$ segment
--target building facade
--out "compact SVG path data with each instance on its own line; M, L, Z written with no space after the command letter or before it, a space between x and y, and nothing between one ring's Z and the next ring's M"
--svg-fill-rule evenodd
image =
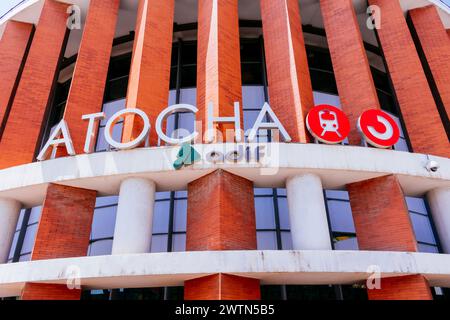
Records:
M171 0L30 0L21 2L0 19L0 297L7 299L231 299L318 299L427 300L449 298L450 273L450 8L445 1L405 0ZM307 115L316 105L335 105L347 115L351 132L341 144L331 145L318 141L308 132ZM357 125L362 114L370 109L381 110L395 120L401 135L392 148L380 149L367 142ZM262 124L254 140L251 130L258 121ZM268 128L280 122L289 138L282 131ZM241 146L246 150L241 159L233 158ZM266 101L274 114L263 113ZM138 108L146 115L131 113Z

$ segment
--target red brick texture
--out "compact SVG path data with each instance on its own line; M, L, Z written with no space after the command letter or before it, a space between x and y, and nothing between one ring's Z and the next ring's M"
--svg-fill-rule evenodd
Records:
M34 26L30 24L13 21L9 21L6 25L0 44L0 93L0 139L10 111L23 69L24 64L26 59L27 51L31 42Z
M217 274L201 278L186 281L184 289L185 291L185 300L260 300L260 285L259 280L231 275L225 274Z
M55 81L55 77L67 33L66 21L68 15L66 11L69 5L51 0L46 0L44 4L34 37L10 113L0 144L0 169L32 162L35 155L50 98Z
M48 188L42 211L32 255L32 260L42 260L60 258L65 258L86 256L88 248L96 196L96 191L82 189L59 185L54 184L50 184ZM71 300L80 298L80 290L69 290L66 285L40 284L33 284L27 283L22 293L22 299L26 300L45 299L51 299Z
M86 256L88 247L95 204L96 191L88 190L53 184L49 184L43 207L32 255L32 260L41 260L57 258L64 258Z
M450 137L450 125L449 121L450 113L450 41L439 15L439 14L434 4L426 7L416 9L409 11L409 20L413 31L413 35L418 38L418 42L419 51L427 61L422 60L425 64L425 69L430 70L429 81L431 81L431 86L437 96L439 101L438 106L442 108L441 116L446 127L447 133Z
M207 108L210 102L214 103L214 116L229 117L234 115L234 102L240 102L242 111L242 87L241 74L238 5L238 0L219 0L215 1L205 0L198 0L198 31L197 84L197 106L199 110L197 117L198 121L202 121L203 130L206 130ZM223 140L234 141L234 125L220 124L215 127L222 133ZM228 129L230 131L228 136L224 135ZM243 125L241 120L241 130ZM241 119L243 115L241 110Z
M368 294L369 300L432 300L433 298L427 281L422 275L414 275L410 276L406 276L387 278L383 278L381 281L381 290L368 290Z
M256 238L256 228L253 192L253 185L250 181L222 170L218 170L189 184L188 189L187 240L186 251L229 250L253 250L257 249ZM200 299L259 299L259 280L219 274L185 282L185 298L189 300Z
M398 0L369 0L369 4L380 6L382 14L381 28L377 31L397 97L408 134L414 152L432 154L446 157L450 157L450 145L422 66L401 7Z
M256 228L253 192L253 185L251 181L222 170L217 170L189 184L188 189L187 240L186 249L190 251L227 250L256 250Z
M271 0L260 0L264 39L270 100L271 106L290 135L293 142L310 142L305 123L307 114L314 104L311 81L303 35L298 0L275 1Z
M358 240L359 248L363 250L408 251L414 252L417 251L417 246L414 232L411 223L403 192L399 183L397 177L391 175L351 184L347 186L350 197L350 202Z
M351 131L349 137L350 144L355 145L361 145L361 136L357 128L357 121L362 112L369 109L380 108L378 98L364 46L359 26L353 6L352 0L321 0L320 3L331 56L340 99L342 107L349 118L351 125Z
M73 289L75 290L70 290L66 285L54 284L30 283L26 283L21 296L21 300L79 300L81 296L81 290Z
M132 62L130 74L126 104L128 108L138 108L144 111L149 116L151 123L155 123L156 119L160 112L168 106L168 97L170 78L171 55L173 34L174 4L174 0L140 0L139 3ZM140 133L142 128L142 120L133 116L128 116L125 121L123 135L123 141L130 141L137 137ZM150 139L150 143L153 147L158 144L158 137L155 130L151 130Z
M388 251L398 251L417 252L417 244L408 211L403 192L397 178L391 175L347 185L359 247L360 250ZM369 298L373 300L386 299L390 300L403 299L430 299L431 293L428 284L422 276L418 276L381 279L381 290L368 290Z
M103 103L104 92L114 36L120 0L91 0L88 11L73 78L66 106L64 117L70 128L71 136L76 153L81 153L83 152L88 122L81 119L83 115L92 113L101 112Z

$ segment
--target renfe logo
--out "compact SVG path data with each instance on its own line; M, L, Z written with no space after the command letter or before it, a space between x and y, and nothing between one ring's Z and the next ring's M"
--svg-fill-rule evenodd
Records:
M336 107L328 105L320 105L313 108L307 116L306 121L307 127L312 136L323 143L332 144L340 143L346 139L350 132L350 124L348 118L341 110ZM397 143L400 137L400 131L398 126L392 117L385 112L377 109L372 109L364 112L359 118L357 124L358 129L366 141L373 146L379 148L387 148L391 147Z
M110 118L105 126L104 137L107 143L118 150L124 150L136 148L147 140L151 127L149 118L142 110L135 108L127 108L119 111ZM348 118L339 108L328 105L320 105L313 108L306 117L307 128L316 139L326 144L336 144L345 140L350 132L350 124ZM380 110L368 110L361 115L356 125L367 142L378 148L388 148L398 142L400 130L394 120L386 113ZM178 112L189 112L196 114L199 110L194 106L185 104L171 105L163 110L156 119L155 129L160 139L169 145L180 145L192 143L200 134L197 130L182 138L175 138L167 136L163 129L163 124L171 114ZM291 142L291 137L278 118L268 103L265 103L260 112L253 126L248 132L248 142L256 142L258 131L276 129L285 142ZM215 142L216 132L214 124L221 123L234 124L235 141L239 143L243 141L241 130L240 107L238 101L234 105L234 117L222 117L214 116L214 107L212 103L208 104L207 128L204 136L207 143ZM41 162L49 157L51 151L62 145L66 148L68 154L74 156L75 152L66 121L63 119L55 128L37 158ZM141 132L133 141L124 142L113 140L112 131L116 123L130 114L141 118L143 124ZM105 118L105 113L101 112L82 116L82 119L88 121L84 150L85 153L92 153L95 140L96 123ZM179 155L180 163L176 163L175 166L181 165L186 160L183 155ZM271 123L265 120L270 117Z
M307 116L306 123L309 131L313 137L324 143L340 143L345 140L350 132L350 122L344 113L336 107L328 105L319 105L312 109Z
M357 125L358 128L365 138L367 142L376 147L381 148L385 148L394 145L398 142L400 135L400 131L395 121L386 113L380 110L367 110L359 117Z

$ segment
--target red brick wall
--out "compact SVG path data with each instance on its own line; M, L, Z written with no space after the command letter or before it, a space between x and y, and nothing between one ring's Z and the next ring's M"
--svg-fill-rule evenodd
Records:
M349 118L351 126L351 132L349 136L349 142L353 145L361 145L361 136L357 128L357 121L362 112L369 109L380 108L379 102L361 35L352 0L321 0L320 3L331 56L340 99L342 107Z
M253 185L251 181L245 179L222 170L218 170L188 184L188 195L187 236L186 250L191 251L224 250L251 250L256 249L256 229L253 193Z
M64 258L86 256L88 247L95 204L96 191L82 189L53 184L49 184L43 207L32 255L32 260L41 260L57 258Z
M22 72L28 48L32 38L32 34L34 30L34 26L30 24L13 21L7 21L5 29L0 44L0 71L0 140L5 125L8 118L9 113Z
M216 274L211 276L190 280L185 282L185 300L260 300L260 287L259 280L231 275L225 274Z
M46 0L40 17L29 53L11 110L9 118L0 143L0 169L31 162L34 157L40 137L42 127L54 82L54 77L56 73L66 35L67 4L50 0Z
M270 100L271 106L290 135L293 142L306 142L310 140L305 123L306 115L314 105L313 94L306 52L302 30L302 23L297 0L276 1L270 0L260 0L265 49Z
M414 232L411 223L403 192L399 183L397 177L391 175L351 184L347 186L349 193L351 206L360 250L410 251L417 252L417 246Z
M450 156L450 145L433 97L422 67L418 54L398 0L369 0L369 4L380 6L382 14L381 28L377 30L398 101L406 127L414 152L431 154L448 157Z
M42 211L32 255L32 260L42 260L60 258L80 257L86 255L88 248L96 196L96 191L82 189L59 185L54 184L50 184L48 188ZM42 284L35 284L27 283L22 293L22 299L26 300L45 299L71 300L80 298L81 290L69 290L66 285Z
M417 243L410 219L408 210L401 187L396 176L391 175L351 184L347 186L349 192L352 211L358 242L359 250L390 251L402 251L417 252ZM369 298L373 300L384 299L388 300L405 299L428 299L432 296L428 284L421 275L410 277L398 277L381 280L381 290L368 290Z
M240 55L238 6L238 0L218 0L215 8L211 0L198 0L198 30L197 83L197 106L199 110L197 120L202 121L203 131L206 132L207 107L210 102L214 102L214 115L223 117L234 116L234 102L240 102L242 111L242 89ZM234 141L234 125L222 124L215 126L227 141ZM227 129L231 131L231 136L225 138L225 133ZM243 119L243 115L241 111L241 119ZM241 130L243 125L241 120Z
M83 115L92 113L101 112L103 103L105 85L108 71L119 6L120 0L91 0L88 11L75 69L66 107L64 117L70 128L71 136L76 153L82 153L85 141L88 122L81 119Z
M24 288L22 292L21 300L79 300L81 295L81 290L73 289L75 290L70 290L66 285L52 284L30 283L26 283Z
M449 120L450 112L450 42L446 31L443 25L438 12L434 4L426 7L416 9L409 11L410 24L413 30L413 35L417 37L419 41L418 45L420 53L426 58L425 67L430 70L429 81L431 80L432 88L436 90L435 95L439 96L439 105L442 109L441 114L443 121L446 126L448 135L450 136L450 124Z
M433 300L432 295L427 281L422 275L414 275L410 276L406 276L387 278L381 280L381 290L368 290L368 296L370 300Z
M189 184L188 189L187 237L186 250L191 251L224 250L256 250L256 231L255 214L252 182L222 170L218 170ZM219 274L192 280L185 282L185 296L186 300L209 299L259 299L259 280Z
M136 26L136 31L126 104L128 108L138 108L144 111L149 117L152 124L154 124L159 113L168 106L168 97L170 77L171 56L173 33L174 5L174 0L139 0L138 16ZM128 116L125 122L123 134L123 140L128 141L132 140L140 134L142 127L142 121L138 117ZM153 146L157 145L158 139L156 131L152 128L150 136L150 144Z

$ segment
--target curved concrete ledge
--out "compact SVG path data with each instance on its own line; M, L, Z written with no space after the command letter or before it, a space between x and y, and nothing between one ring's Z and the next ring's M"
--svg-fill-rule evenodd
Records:
M427 155L369 148L346 146L335 146L311 144L283 144L272 143L264 144L266 156L261 159L262 163L251 162L227 163L218 163L214 164L203 161L177 171L172 166L180 147L145 148L126 151L97 153L57 159L0 170L0 197L14 199L28 206L40 205L43 201L48 183L54 183L99 191L100 195L117 195L122 180L131 176L148 178L155 181L158 191L177 190L185 189L188 183L219 168L224 169L253 181L256 187L284 187L286 179L290 176L305 173L315 173L321 177L324 188L331 189L343 188L347 184L385 175L394 174L398 176L405 194L410 196L421 195L435 188L450 187L450 159L430 156L440 164L440 170L434 174L425 169ZM235 149L235 144L213 144L211 145L195 145L203 160L210 151L227 151Z
M378 266L382 277L386 277L422 274L427 278L431 286L450 287L450 255L438 254L395 252L338 251L209 251L204 252L155 253L128 255L116 255L35 261L0 265L0 297L18 296L25 282L34 282L64 284L72 280L78 274L83 287L87 289L128 288L145 287L180 286L187 280L221 272L260 279L262 284L347 284L358 283L367 279L369 266Z

